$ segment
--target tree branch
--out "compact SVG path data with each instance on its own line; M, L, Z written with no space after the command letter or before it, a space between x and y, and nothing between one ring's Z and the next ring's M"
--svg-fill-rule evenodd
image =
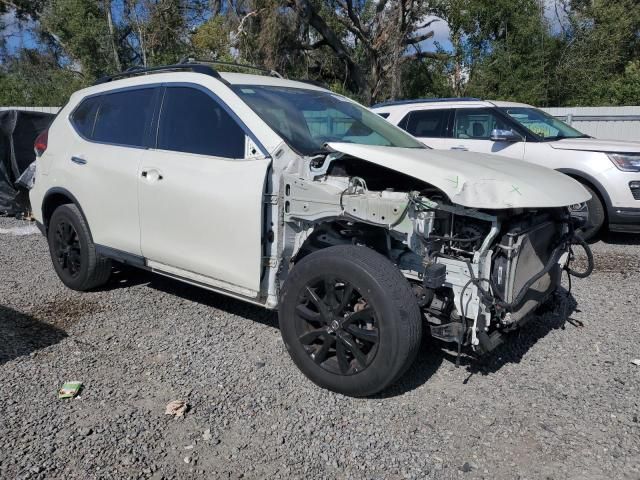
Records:
M430 31L425 34L416 37L406 38L403 43L406 45L412 45L417 44L425 40L432 38L434 35L434 31Z

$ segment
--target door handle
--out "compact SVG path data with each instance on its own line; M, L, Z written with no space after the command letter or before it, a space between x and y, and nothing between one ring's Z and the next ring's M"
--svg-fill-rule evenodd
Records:
M455 146L450 148L451 150L462 151L468 151L468 148L463 146Z
M71 161L79 165L83 165L87 164L87 160L83 158L76 156L72 156L71 159Z
M163 176L158 170L154 169L150 169L146 170L142 170L141 173L141 177L146 179L150 182L153 182L161 180L164 178Z

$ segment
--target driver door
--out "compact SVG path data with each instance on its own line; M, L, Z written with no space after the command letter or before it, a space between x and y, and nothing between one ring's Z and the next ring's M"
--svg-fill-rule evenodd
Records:
M490 108L456 108L454 115L452 133L452 138L447 139L445 148L452 150L468 151L500 155L521 160L524 158L525 141L512 142L490 140L492 129L510 130L514 127Z
M145 151L140 164L139 199L142 253L152 268L197 282L225 289L247 296L255 296L259 290L262 254L263 191L270 160L263 157L249 159L245 154L247 140L244 128L213 93L199 87L181 84L175 86L167 85L164 89L157 129L157 147Z

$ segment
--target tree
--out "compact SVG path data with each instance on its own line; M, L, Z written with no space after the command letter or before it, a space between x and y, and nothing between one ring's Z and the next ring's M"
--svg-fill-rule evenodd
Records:
M97 2L93 0L51 0L41 14L40 21L42 32L54 44L68 56L70 62L75 64L87 78L92 79L113 71L117 71L118 61L114 54L108 22L103 2Z
M512 2L505 0L479 0L462 2L466 5L453 11L457 15L455 23L462 31L462 42L454 56L462 59L468 81L455 93L478 97L520 101L542 106L553 104L555 100L554 80L555 76L554 71L555 60L558 54L558 41L553 36L544 13L544 2L537 0L522 0L514 10Z
M640 0L609 0L577 1L566 2L565 8L569 14L569 24L565 37L564 47L558 63L558 83L561 87L559 97L563 103L570 105L606 105L615 104L621 101L636 103L640 100L640 96L631 94L628 90L623 94L626 75L632 80L636 74L637 60L640 55Z
M68 100L70 93L84 86L84 80L76 73L65 69L61 69L57 64L55 57L34 50L26 49L20 52L19 56L10 60L0 71L0 105L9 106L61 106Z
M284 67L284 71L293 72L303 69L312 76L327 81L340 90L345 90L366 102L372 101L389 96L396 97L402 96L404 65L412 61L440 58L442 54L423 50L420 45L430 39L433 34L425 20L430 10L429 2L410 0L256 0L250 10L245 12L241 22L241 55L256 58L268 65Z

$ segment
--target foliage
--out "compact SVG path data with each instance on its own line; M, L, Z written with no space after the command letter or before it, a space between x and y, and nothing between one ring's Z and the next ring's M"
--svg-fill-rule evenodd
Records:
M1 20L12 17L38 41L17 47L8 37L0 36L0 104L62 104L72 91L102 75L134 66L148 66L172 63L185 56L249 63L278 71L287 77L317 80L338 91L368 103L393 98L466 95L521 101L538 105L599 105L638 104L640 95L640 0L555 0L557 18L548 11L550 3L544 0L520 0L515 7L512 0L13 0L0 0L0 33L12 27ZM451 40L442 45L434 42L434 28L447 22Z
M54 58L45 56L34 50L23 50L18 58L4 68L0 70L0 105L9 106L60 106L66 102L70 93L85 86L85 82L78 73L58 67Z

